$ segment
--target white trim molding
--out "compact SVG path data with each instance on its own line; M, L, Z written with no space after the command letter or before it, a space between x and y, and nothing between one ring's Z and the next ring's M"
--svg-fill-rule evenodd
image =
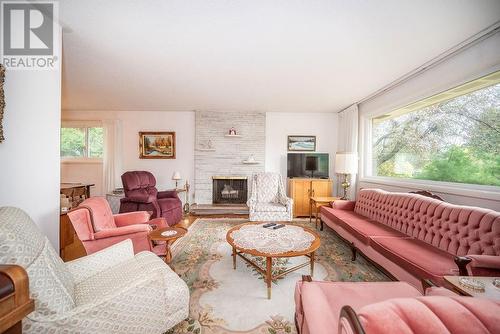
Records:
M453 195L481 199L486 199L500 202L500 187L492 186L466 184L447 182L415 179L411 179L387 177L369 176L371 177L363 177L360 179L360 183L365 183L393 186L415 190L426 190L443 194Z

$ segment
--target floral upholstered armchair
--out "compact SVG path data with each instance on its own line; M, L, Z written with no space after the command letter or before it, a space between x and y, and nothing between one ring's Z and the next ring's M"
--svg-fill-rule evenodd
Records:
M285 192L281 175L278 173L259 173L252 176L251 196L247 203L249 207L249 217L250 221L291 221L293 216L293 200L285 195Z
M0 263L20 265L26 269L29 279L30 297L35 300L35 311L29 314L23 321L23 333L163 333L188 317L189 290L184 281L153 253L145 251L134 255L132 241L126 240L88 256L64 264L47 239L43 236L29 216L21 210L13 207L0 207Z

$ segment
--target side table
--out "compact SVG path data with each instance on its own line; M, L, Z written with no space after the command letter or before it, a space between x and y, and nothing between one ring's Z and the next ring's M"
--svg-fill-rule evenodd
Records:
M469 278L474 279L483 283L485 287L484 291L476 291L472 289L466 287L460 284L459 279L461 277L466 277L464 276L443 276L445 282L450 285L453 290L462 295L467 296L482 298L486 298L496 300L500 300L500 288L495 287L493 284L494 277L466 276Z
M170 264L172 260L171 246L174 241L186 235L187 233L187 229L182 227L165 227L167 228L157 229L149 232L148 237L150 241L161 241L165 242L165 252L164 256L165 256L164 260L166 264ZM169 235L161 235L165 232L170 232L176 232L175 234Z
M319 218L319 208L341 198L339 197L310 197L310 223L312 223L313 205L315 209L315 222L316 230L318 227L318 220L321 224L320 230L323 230L323 224L321 220Z

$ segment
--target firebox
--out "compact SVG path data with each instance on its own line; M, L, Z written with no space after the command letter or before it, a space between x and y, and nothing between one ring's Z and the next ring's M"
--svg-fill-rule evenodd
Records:
M213 191L212 200L213 204L245 204L247 200L247 195L248 191L247 184L247 177L233 176L212 176L213 182Z

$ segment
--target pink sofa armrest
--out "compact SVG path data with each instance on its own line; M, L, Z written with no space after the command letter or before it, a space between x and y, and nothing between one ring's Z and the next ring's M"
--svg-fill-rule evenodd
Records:
M90 211L86 208L75 208L67 214L76 233L77 233L78 237L81 241L85 241L94 240L94 232L93 227L91 223Z
M135 233L142 232L147 232L151 231L151 227L147 224L134 224L136 225L131 225L120 227L108 229L104 229L98 232L94 233L95 240L96 239L100 239L118 236L122 236Z
M484 268L500 270L500 256L488 255L468 255L466 256L472 259L472 260L470 264L471 267L480 268Z
M137 211L135 212L131 212L127 213L117 214L113 216L114 220L115 223L117 227L129 226L129 225L146 223L149 221L150 217L150 213L146 211Z
M332 208L337 209L349 211L354 211L356 201L342 200L337 200L333 202L332 201L331 206Z

